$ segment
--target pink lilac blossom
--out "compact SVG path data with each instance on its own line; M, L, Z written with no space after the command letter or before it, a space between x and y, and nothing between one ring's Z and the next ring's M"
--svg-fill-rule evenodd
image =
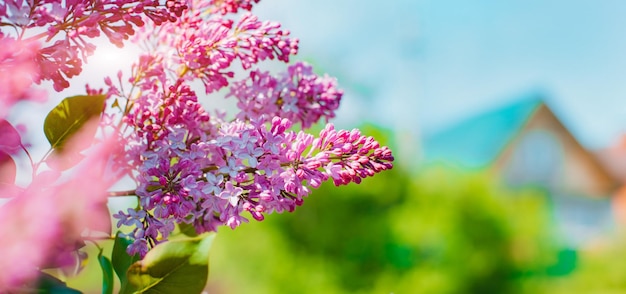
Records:
M190 140L204 139L207 133L214 127L209 123L210 117L198 101L196 94L192 91L188 85L183 84L181 79L173 85L168 87L166 92L162 92L160 87L149 88L135 101L129 114L124 118L124 122L136 128L136 132L140 139L145 141L147 151L154 146L155 142L166 137L171 133L169 127L183 127L189 132L188 136Z
M303 128L308 128L323 118L327 121L335 116L335 112L339 106L343 91L338 89L336 79L326 76L320 77L314 74L311 66L302 62L298 62L288 67L287 72L278 77L274 77L267 72L262 72L258 70L250 71L249 78L233 83L230 92L226 97L234 96L238 101L237 105L240 110L236 117L242 120L247 120L265 115L269 117L278 116L287 118L293 122L300 122Z
M253 3L259 3L261 0L210 0L208 2L211 12L215 13L219 13L225 15L229 13L237 13L240 9L250 11L252 8Z
M210 126L199 132L194 121L176 119L164 122L165 113L203 114L192 91L188 96L171 93L167 96L174 100L186 98L189 103L167 102L157 107L158 113L150 113L138 106L129 115L128 122L134 122L144 144L134 145L141 149L134 161L137 165L139 188L135 191L140 200L141 210L116 213L119 226L128 225L136 226L130 236L136 240L128 249L129 254L139 254L143 256L153 246L166 239L173 229L173 223L192 223L198 232L215 231L222 224L234 228L249 220L243 214L248 214L257 220L264 220L264 214L275 212L293 211L311 191L310 187L316 188L331 177L336 185L359 182L364 178L392 167L393 156L387 147L382 147L371 137L362 136L358 130L337 132L331 123L320 133L319 139L308 133L291 131L292 122L286 118L274 117L268 126L263 119L246 122L241 120L229 122L204 118ZM153 102L139 99L138 105L155 106ZM148 100L159 96L147 95ZM177 89L187 89L182 85Z
M38 65L34 60L40 46L35 42L19 41L9 37L4 37L0 36L0 81L2 81L2 87L0 87L0 119L5 118L13 105L21 100L42 101L46 98L45 94L32 88L33 82L37 80L39 75Z
M178 1L169 0L162 4L155 0L77 0L73 1L55 0L30 1L18 0L0 1L0 21L3 26L15 28L16 36L21 37L25 35L25 31L40 28L46 29L45 32L31 37L27 40L45 39L46 43L52 44L42 46L38 53L37 62L40 68L36 83L47 80L53 81L54 90L59 91L69 87L69 80L81 72L83 63L87 62L87 57L93 54L95 47L89 40L104 34L112 44L122 47L125 40L134 35L137 28L145 25L145 18L149 19L156 25L175 21L188 6ZM8 37L0 34L0 38Z
M132 41L148 46L147 50L154 52L159 52L164 56L173 56L164 62L168 64L170 73L187 80L199 80L203 82L207 94L227 86L235 73L229 69L237 59L244 69L248 69L253 65L261 61L269 59L277 59L284 62L288 62L291 55L296 55L298 48L298 39L289 38L289 31L282 29L279 23L260 20L249 12L241 16L238 21L221 17L217 14L206 14L202 8L207 8L207 1L192 0L189 5L192 9L185 10L177 21L172 23L166 23L157 27L146 25Z
M9 290L31 280L36 277L38 268L53 266L62 266L74 262L72 253L77 250L76 246L86 229L99 229L108 226L109 218L107 214L94 214L106 207L107 190L117 178L107 170L111 153L117 149L111 140L96 145L82 162L73 170L67 180L63 180L57 171L46 171L39 173L28 187L22 188L13 185L0 187L0 196L12 199L0 208L0 235L6 237L0 238L0 249L3 253L0 263L0 268L11 269L0 276L0 289ZM90 139L79 135L73 142ZM72 150L71 143L67 150Z

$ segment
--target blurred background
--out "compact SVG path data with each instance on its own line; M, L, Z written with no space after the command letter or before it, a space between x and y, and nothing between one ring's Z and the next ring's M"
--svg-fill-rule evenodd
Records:
M346 94L335 124L343 128L359 128L394 148L396 167L362 183L336 188L328 184L315 191L295 213L269 216L265 221L248 223L233 231L221 228L212 251L209 293L626 293L626 266L620 259L626 252L626 191L623 187L626 176L626 110L624 106L626 77L626 1L458 1L446 0L345 1L264 0L253 10L260 18L279 21L301 40L299 58L313 63L317 70L337 77Z

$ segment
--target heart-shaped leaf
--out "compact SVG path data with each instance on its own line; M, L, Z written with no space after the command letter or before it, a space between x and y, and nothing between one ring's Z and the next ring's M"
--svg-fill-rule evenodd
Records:
M196 231L195 227L191 224L183 223L179 223L178 226L181 233L189 237L193 237L198 236L198 233Z
M119 279L121 284L121 288L120 293L130 293L135 292L128 286L128 281L126 275L127 270L129 269L130 265L138 261L139 259L138 255L129 256L125 249L133 242L129 238L123 237L123 234L118 231L116 235L112 252L112 262L113 268Z
M209 266L209 250L216 234L210 233L206 233L193 238L178 239L159 244L147 253L143 260L137 262L130 266L127 275L129 282L138 288L137 293L200 293L204 288L208 278Z
M102 294L112 294L113 292L114 282L113 269L111 261L105 256L104 257L101 249L98 255L98 260L103 273L103 283Z
M67 287L65 283L55 277L45 273L41 272L37 284L37 291L34 293L50 293L73 294L80 294L81 292L75 289Z
M91 119L99 116L104 110L106 95L96 95L90 96L84 95L80 95L66 98L47 114L44 123L44 132L53 149L62 149L64 145L72 135L79 131ZM83 130L87 133L95 135L97 128L97 124L88 124L89 130Z

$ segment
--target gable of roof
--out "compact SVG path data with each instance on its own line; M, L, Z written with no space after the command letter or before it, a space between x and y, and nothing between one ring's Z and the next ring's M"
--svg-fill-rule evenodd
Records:
M530 93L518 99L513 103L484 113L465 120L451 127L424 138L423 149L424 158L427 163L440 162L449 162L472 168L482 168L492 163L500 153L516 135L543 103L543 95L539 93Z
M620 138L618 142L613 145L603 149L595 150L594 153L595 155L600 161L613 175L617 179L622 183L626 184L626 136ZM623 193L626 196L626 188L625 186Z
M582 145L547 105L541 103L528 120L508 143L492 164L496 169L501 171L513 158L514 154L518 152L517 168L525 166L526 176L539 174L554 168L561 169L551 176L543 174L548 177L557 176L551 180L557 180L551 184L556 184L561 192L574 193L582 193L588 196L609 196L617 186L618 182L608 169L602 164L596 156Z

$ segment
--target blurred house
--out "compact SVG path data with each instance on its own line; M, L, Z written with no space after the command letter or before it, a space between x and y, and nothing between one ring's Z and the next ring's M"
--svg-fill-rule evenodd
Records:
M618 223L621 227L626 227L626 134L624 136L618 139L616 143L607 148L595 151L596 155L600 160L622 184L620 188L613 194L612 201L613 213Z
M515 102L470 118L425 138L423 146L424 161L429 164L438 163L466 169L485 169L495 174L511 187L533 186L545 190L549 196L558 232L567 245L577 248L589 241L601 236L613 225L613 221L610 198L621 185L620 177L591 151L584 148L568 130L545 102L544 97L538 93L533 93L523 97Z

